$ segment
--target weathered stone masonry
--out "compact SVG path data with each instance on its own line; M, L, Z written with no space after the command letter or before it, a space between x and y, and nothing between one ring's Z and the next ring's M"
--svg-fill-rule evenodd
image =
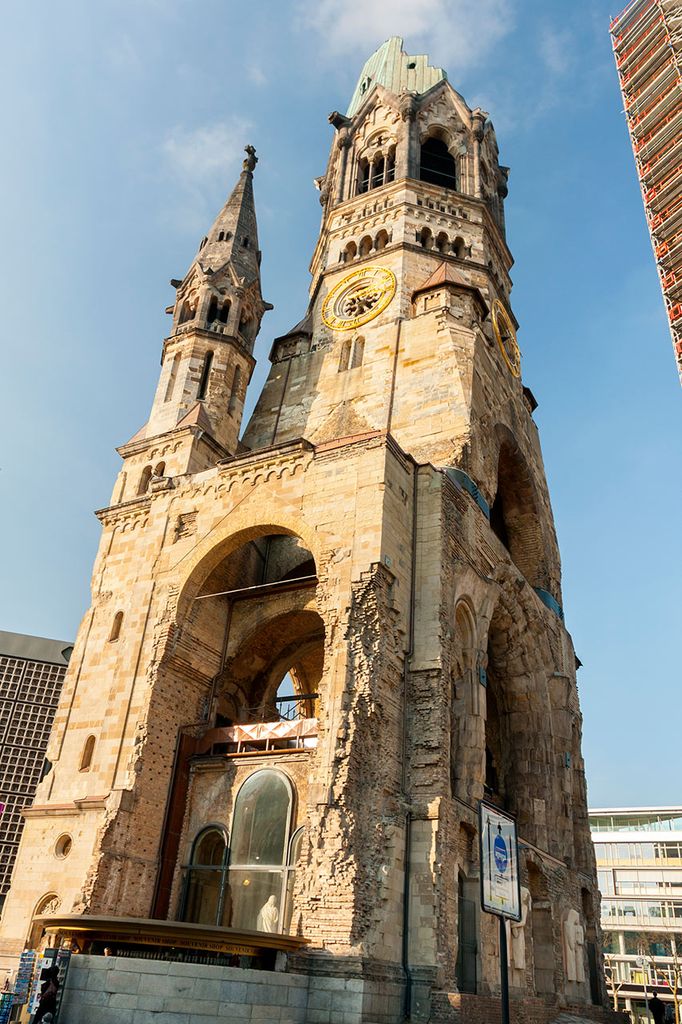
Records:
M29 811L14 886L1 924L3 949L19 952L49 892L79 914L192 920L233 930L262 928L266 897L278 906L277 927L310 940L286 967L291 977L306 977L291 1015L283 981L272 996L277 1018L326 1022L483 1021L498 1011L499 965L497 922L478 911L477 805L485 795L518 816L528 916L510 973L515 1020L548 1024L563 1012L581 1020L607 1019L599 963L598 891L588 828L574 649L562 618L560 561L530 390L521 381L510 300L512 258L506 242L503 210L508 178L487 113L469 108L441 71L390 40L367 62L348 113L331 115L335 136L326 173L318 181L324 218L311 266L310 302L297 326L272 344L270 375L240 441L241 417L256 338L264 312L252 180L257 158L249 147L239 181L177 289L151 419L120 451L124 463L109 507L99 512L103 536L93 572L92 603L82 622L48 753L53 765ZM288 699L307 732L291 732L280 714ZM74 840L68 859L55 858L55 843L64 832ZM114 989L133 962L106 968ZM131 1000L149 988L141 976L126 982ZM568 930L581 951L577 962L564 955ZM82 750L94 736L93 763L81 771ZM254 974L241 993L247 1002L264 980ZM202 861L204 840L213 844L216 860ZM276 791L283 809L273 826ZM72 1011L84 1004L74 988Z

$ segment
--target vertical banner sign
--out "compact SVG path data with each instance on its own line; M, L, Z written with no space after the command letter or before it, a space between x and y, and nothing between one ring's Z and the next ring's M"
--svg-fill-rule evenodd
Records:
M520 882L518 863L518 845L515 819L496 807L481 801L479 808L479 829L481 860L481 902L483 910L503 918L519 921L521 917Z

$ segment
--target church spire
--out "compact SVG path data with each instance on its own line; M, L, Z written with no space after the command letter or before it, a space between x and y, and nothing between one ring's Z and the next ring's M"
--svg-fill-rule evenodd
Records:
M259 278L260 258L253 188L253 172L258 161L254 147L248 144L245 148L247 155L243 162L243 169L233 190L209 232L202 241L195 259L205 271L218 271L229 260L245 285Z
M273 307L262 298L257 226L253 189L253 173L257 160L254 148L249 144L238 181L182 280L170 282L177 290L175 303L167 311L173 314L173 327L164 344L161 374L149 421L144 429L144 438L149 440L171 431L193 429L212 442L205 454L207 463L237 452L245 392L255 363L252 352L263 314Z

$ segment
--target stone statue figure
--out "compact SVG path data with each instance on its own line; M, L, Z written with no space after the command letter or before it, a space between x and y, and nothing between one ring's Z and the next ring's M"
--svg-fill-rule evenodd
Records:
M259 912L257 919L256 930L271 933L276 932L279 919L276 896L273 894L268 899Z
M530 892L526 887L521 886L521 921L510 921L509 964L515 970L526 971L526 954L525 931L532 905L532 900Z
M247 145L244 150L247 154L247 156L243 162L243 169L250 172L253 172L258 161L255 148L251 145Z
M576 967L577 979L578 983L586 981L585 968L585 957L584 953L585 941L585 930L579 921L576 927Z
M567 981L583 982L585 978L584 957L585 933L580 921L580 917L577 910L571 909L567 913L564 919L562 931L563 935L564 959Z

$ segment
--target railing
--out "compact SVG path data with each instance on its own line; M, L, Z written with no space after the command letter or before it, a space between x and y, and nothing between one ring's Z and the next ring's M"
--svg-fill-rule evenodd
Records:
M245 723L208 730L199 742L197 748L197 755L221 755L229 757L267 754L277 752L308 751L317 747L318 729L317 719L300 717L294 720L281 719L277 721Z

